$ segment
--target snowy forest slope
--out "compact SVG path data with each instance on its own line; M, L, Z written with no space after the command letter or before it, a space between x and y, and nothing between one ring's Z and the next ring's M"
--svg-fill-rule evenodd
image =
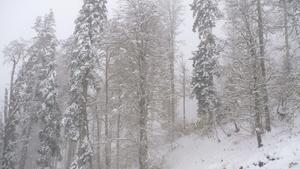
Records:
M61 17L54 9L43 16L38 16L33 25L36 34L31 39L24 37L7 43L3 51L3 57L11 67L9 88L3 90L0 82L0 88L6 95L0 97L0 165L2 169L136 169L180 168L185 169L227 168L299 168L299 157L300 69L300 1L282 0L189 0L120 0L116 5L120 7L111 14L107 0L84 0L72 27L73 34L60 40L56 33L56 16ZM187 46L184 50L180 37L181 29L193 30L194 34L188 36ZM189 6L190 16L184 14L185 6ZM218 25L223 25L222 31L218 31ZM183 22L193 18L194 22ZM183 28L184 23L189 23ZM193 44L197 43L197 49Z
M279 127L273 128L273 132L263 135L263 147L258 149L257 146L257 141L255 136L248 133L235 133L231 133L231 137L227 137L220 129L219 134L220 143L214 138L203 137L196 134L185 136L177 140L174 144L174 149L165 154L166 165L165 168L170 169L197 169L201 168L210 169L243 169L248 168L253 169L257 168L272 169L300 168L300 130L299 119L294 123L297 124L293 128L289 127Z

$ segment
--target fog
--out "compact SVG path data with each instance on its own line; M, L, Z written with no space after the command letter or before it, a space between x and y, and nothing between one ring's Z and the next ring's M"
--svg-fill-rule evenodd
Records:
M35 32L32 28L34 24L36 17L43 16L48 13L50 9L53 10L56 21L56 35L59 40L66 39L73 33L75 25L74 23L83 2L82 0L61 0L28 0L24 1L20 0L0 0L0 21L1 25L0 32L0 81L0 107L2 110L4 99L4 94L5 88L9 88L11 66L9 63L3 64L3 49L12 41L16 39L21 38L28 40L35 36ZM194 0L185 0L183 3L185 7L184 14L184 21L181 27L181 33L177 39L180 43L178 45L186 60L191 57L192 53L196 48L198 42L197 35L192 30L193 17L189 5ZM108 0L107 6L108 10L108 17L112 16L118 8L118 0ZM191 61L187 61L190 68L191 66Z

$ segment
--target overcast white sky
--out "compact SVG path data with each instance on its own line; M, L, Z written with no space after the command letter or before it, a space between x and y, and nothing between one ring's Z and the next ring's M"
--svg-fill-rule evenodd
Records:
M1 25L0 30L0 109L2 110L4 99L4 90L9 87L9 81L11 69L11 65L7 64L3 65L3 54L2 52L5 46L9 44L10 41L17 39L21 37L28 40L35 36L35 32L32 28L33 25L37 16L43 16L48 13L51 8L54 13L56 21L56 36L60 39L67 39L73 32L75 27L74 23L83 2L82 0L0 0L0 21ZM185 56L185 58L191 58L191 52L195 50L198 43L197 34L192 32L192 26L193 20L189 5L194 1L192 0L183 0L183 2L186 7L184 13L185 13L184 18L185 20L181 30L182 32L178 39L179 40L185 40L185 45L181 45L181 50ZM113 9L117 8L117 0L107 0L108 2L107 6L109 15L113 15Z

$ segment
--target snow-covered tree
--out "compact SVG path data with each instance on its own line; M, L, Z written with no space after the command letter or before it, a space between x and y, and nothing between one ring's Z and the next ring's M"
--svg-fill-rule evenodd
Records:
M190 75L189 69L188 69L186 61L182 55L179 62L179 71L180 73L179 78L180 90L181 94L180 95L182 98L183 116L183 132L187 131L186 130L186 96L187 98L190 94L189 89L190 78L189 73Z
M265 54L265 40L264 22L263 9L261 2L261 0L257 0L256 2L257 20L258 31L259 51L260 64L262 79L262 85L263 103L263 107L265 115L265 128L267 131L271 131L271 120L269 106L269 95L267 87L267 76L265 60L266 59Z
M76 157L72 167L73 168L91 167L93 152L90 144L88 125L88 114L87 110L88 104L88 89L91 87L98 90L98 83L95 78L94 68L97 62L99 48L99 44L101 33L103 30L106 19L106 0L85 0L81 10L80 9L79 15L75 22L76 25L74 35L75 48L70 57L70 71L71 75L69 85L69 106L64 114L63 123L65 127L65 131L68 138L77 142L78 142L78 148Z
M24 59L26 51L26 42L23 40L14 40L6 47L5 48L3 52L5 58L5 62L10 62L13 64L12 69L11 75L10 88L9 97L6 89L6 96L5 101L6 99L4 114L4 126L5 124L4 131L3 152L2 168L14 168L15 162L16 162L15 151L15 143L17 134L16 131L16 125L17 123L15 107L14 109L13 104L14 106L13 100L14 102L13 96L14 86L15 88L14 80L16 68L20 60Z
M162 20L164 24L165 30L166 28L165 33L164 35L166 39L166 52L168 56L169 66L169 83L170 88L166 91L169 91L168 95L169 103L168 108L170 112L169 113L169 133L171 137L169 138L172 140L174 139L175 121L176 114L175 112L177 99L176 94L175 79L175 64L176 60L178 57L178 47L176 39L179 33L179 28L181 25L183 21L182 14L183 16L183 9L184 7L182 3L182 0L161 0L158 4L159 7L162 15Z
M17 114L18 126L18 130L22 133L18 138L18 140L22 140L19 147L20 155L19 168L37 167L40 168L47 168L52 167L53 157L60 157L59 140L60 130L58 106L56 100L57 95L56 92L57 88L54 67L55 69L55 49L57 44L57 40L54 34L55 32L54 28L55 24L53 13L51 10L50 13L44 17L44 21L41 17L37 18L34 28L38 34L34 39L26 54L28 58L23 64L19 71L18 76L14 84L11 102L12 114ZM35 160L28 161L28 152L32 152L31 156ZM39 150L35 152L38 148L38 142L41 142L41 146ZM42 123L37 123L40 119Z
M54 157L61 158L61 154L59 145L60 137L60 117L61 117L57 101L57 90L56 65L56 51L57 41L54 28L55 24L54 16L52 11L50 11L50 14L46 15L43 22L41 23L40 27L35 27L39 35L38 40L34 43L39 44L44 46L39 50L43 51L40 56L43 61L43 69L41 70L44 78L41 80L38 93L40 98L41 104L41 109L39 113L39 117L41 120L41 129L39 133L39 138L41 142L41 146L38 151L39 155L37 161L38 167L42 169L47 168L53 168L52 159Z
M218 48L216 42L216 37L212 31L216 24L216 20L220 18L221 14L218 8L218 0L195 0L191 6L193 11L193 15L195 19L193 27L193 31L198 33L198 35L200 42L198 46L198 50L193 53L193 58L192 56L193 64L192 82L193 90L192 95L197 99L198 103L198 115L201 119L205 119L208 130L212 131L211 127L213 126L215 113L219 104L219 101L216 95L216 92L214 88L214 77L216 74L216 69L217 63L216 56L218 53Z
M14 169L16 164L16 138L17 140L16 126L17 122L15 113L13 112L9 114L9 112L7 109L6 112L5 112L7 116L4 118L6 119L4 128L3 134L3 146L2 155L2 159L1 168L6 169ZM6 93L5 98L7 103L8 95L7 90L6 89Z
M238 2L233 0L227 0L226 2L227 22L225 23L228 37L226 42L226 46L222 55L224 56L225 68L222 74L227 79L224 83L224 94L223 98L224 102L224 110L228 111L232 114L231 119L242 122L243 127L248 127L253 128L250 130L257 133L258 147L262 146L261 134L262 134L264 124L267 131L271 131L271 114L269 108L270 101L269 100L270 91L273 96L279 91L273 90L268 91L270 88L270 83L274 83L274 68L271 63L273 62L272 58L274 55L270 55L270 49L274 50L272 42L268 38L274 38L273 32L269 33L267 28L271 28L273 23L269 19L273 14L272 8L264 2L243 0ZM237 132L239 130L235 122Z
M118 150L119 150L117 158L120 160L118 164L118 168L139 168L143 169L153 167L157 164L152 163L151 152L153 146L160 143L153 141L157 138L152 131L154 124L159 126L162 121L167 130L168 123L161 119L166 113L163 109L168 106L163 103L169 95L164 95L170 87L170 64L166 50L167 46L164 26L162 21L162 17L158 2L153 0L135 0L131 1L122 1L117 17L113 18L114 25L118 28L111 35L113 41L109 41L108 44L115 46L109 50L114 53L114 60L113 64L110 68L111 72L111 88L114 97L114 105L118 106L113 110L118 113L114 120L117 124Z
M278 70L280 73L277 79L278 91L275 96L278 102L278 106L277 111L280 115L285 116L293 116L296 107L297 107L299 100L297 94L297 90L299 87L299 77L299 72L297 68L299 63L297 55L299 48L298 48L300 40L299 31L299 25L300 17L299 13L300 9L300 2L296 1L283 0L274 1L273 7L276 8L276 15L279 19L275 21L274 26L279 37L278 41L280 45L279 49L275 49L281 54L282 60L282 65L278 66L282 69Z

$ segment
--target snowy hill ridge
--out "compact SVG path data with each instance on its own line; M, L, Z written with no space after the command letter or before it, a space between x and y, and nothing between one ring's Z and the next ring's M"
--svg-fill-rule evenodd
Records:
M258 168L269 169L286 169L291 168L296 169L300 169L300 129L273 129L272 133L265 133L263 136L263 142L264 146L260 148L257 148L257 144L256 137L254 136L239 133L239 134L234 133L231 137L227 137L225 134L219 136L221 141L219 144L216 138L209 138L197 135L186 136L179 139L175 142L175 149L165 154L166 166L163 168L170 169L254 169Z

